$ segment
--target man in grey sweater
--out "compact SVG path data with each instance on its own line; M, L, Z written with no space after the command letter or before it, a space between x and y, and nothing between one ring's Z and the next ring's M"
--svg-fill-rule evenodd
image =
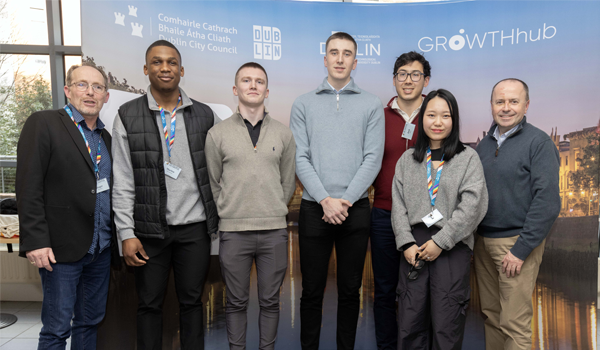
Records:
M222 274L225 282L227 295L226 314L227 331L230 349L246 349L247 310L250 291L250 278L253 261L256 265L260 311L259 318L260 339L259 350L274 349L279 318L279 292L285 276L288 256L287 244L288 238L286 216L288 212L287 205L295 189L295 169L294 158L296 147L292 133L289 128L270 117L264 106L264 101L269 95L267 73L261 65L251 62L241 66L236 73L233 92L239 99L239 109L229 118L218 124L208 132L205 148L211 187L220 218L219 229L220 240L219 253Z
M544 250L545 239L560 211L559 178L559 152L548 134L528 123L525 116L529 105L529 93L527 85L519 79L505 79L496 84L492 91L491 104L494 123L486 136L476 148L483 166L489 197L488 211L478 228L479 238L475 244L474 256L482 310L487 317L485 324L486 350L516 349L531 349L532 339L531 321L533 310L531 298L535 285Z
M296 172L304 187L299 220L299 241L303 291L301 299L301 345L303 349L318 349L322 317L322 306L330 256L334 245L336 250L338 299L337 324L337 349L353 349L359 312L359 292L370 227L370 208L367 191L380 170L384 147L385 125L382 103L378 97L358 88L351 77L351 71L356 68L356 42L348 33L338 32L327 39L324 62L328 75L317 89L297 98L292 107L290 125L296 141Z

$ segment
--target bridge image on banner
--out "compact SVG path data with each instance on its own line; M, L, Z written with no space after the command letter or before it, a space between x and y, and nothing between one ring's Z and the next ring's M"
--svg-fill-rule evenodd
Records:
M531 102L526 120L549 134L559 151L561 159L560 176L561 212L546 241L544 256L532 301L534 306L532 349L596 349L596 336L598 297L598 165L599 115L596 101L600 95L600 47L597 43L600 36L600 2L533 1L523 2L480 1L368 5L345 3L268 1L199 1L195 2L137 1L82 1L82 45L84 59L104 68L110 78L111 98L100 116L110 127L119 105L146 92L150 82L142 71L147 47L158 39L168 40L180 50L185 71L181 86L191 98L207 103L222 120L238 107L232 89L236 70L245 62L254 61L264 66L268 73L270 94L266 104L271 116L288 126L291 107L296 97L315 89L327 74L323 64L326 40L332 32L345 31L357 40L357 68L351 75L361 88L379 96L383 104L396 94L392 81L394 62L400 54L413 50L423 53L432 65L431 81L424 93L441 88L450 90L457 98L461 114L461 140L475 148L492 124L490 100L491 87L501 79L512 77L522 79L529 85ZM300 349L300 303L302 276L300 272L297 221L303 184L297 183L288 218L289 252L288 270L281 292L281 312L276 349ZM98 347L102 349L134 348L137 300L132 269L112 270L107 315L99 330ZM204 293L205 310L205 342L208 349L228 349L224 307L226 295L218 258L213 255ZM374 283L369 249L365 263L356 349L376 349L373 309ZM335 275L337 261L334 253L330 261L328 285L324 303L321 349L336 349L335 337L337 298ZM472 268L470 300L463 349L484 349L484 329L476 281ZM164 349L179 349L178 305L171 276L164 308ZM256 273L253 268L247 335L247 348L258 349L258 311ZM581 165L587 156L589 164L591 169ZM583 177L583 181L573 182L575 176Z

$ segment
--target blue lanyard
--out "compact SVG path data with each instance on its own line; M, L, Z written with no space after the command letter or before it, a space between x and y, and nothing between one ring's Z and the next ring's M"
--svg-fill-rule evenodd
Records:
M428 190L431 201L431 205L434 206L437 195L440 179L444 163L443 159L444 155L443 154L439 165L437 171L436 178L434 183L432 183L431 172L431 151L429 147L427 149L427 168L428 186Z
M84 140L89 154L92 160L94 167L94 171L97 179L99 179L99 170L98 165L101 160L101 143L102 139L100 136L96 158L95 161L91 153L91 149L82 128L81 123L75 122L70 106L66 105L63 107L70 117L71 119L77 127Z
M163 129L167 150L168 150L169 158L171 157L171 148L174 142L175 137L176 123L176 110L178 106L181 101L181 96L180 94L177 103L175 107L171 113L171 134L170 138L167 129L166 119L165 115L164 108L157 104L160 112Z

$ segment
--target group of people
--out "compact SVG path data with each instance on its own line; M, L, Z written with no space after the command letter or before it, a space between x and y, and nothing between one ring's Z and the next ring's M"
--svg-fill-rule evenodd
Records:
M63 349L70 336L72 349L95 349L98 324L105 315L111 262L119 265L118 241L126 264L134 268L137 296L137 349L162 349L162 308L169 272L173 268L180 311L180 339L182 349L204 349L202 292L209 265L211 234L219 234L219 258L226 289L226 325L230 349L245 349L251 268L255 262L258 286L260 349L274 349L279 319L279 294L288 264L287 205L294 192L296 174L304 187L298 223L302 281L300 342L303 349L318 349L329 261L334 246L337 260L337 349L354 349L364 262L370 238L375 286L374 308L377 349L461 349L470 291L470 264L473 257L485 323L486 350L531 349L532 294L544 248L544 241L560 209L558 185L559 155L549 135L525 121L530 98L527 85L519 79L504 79L493 86L491 98L492 126L475 150L460 143L459 103L449 90L439 89L422 96L431 79L430 63L415 51L402 54L393 66L393 85L397 92L384 109L379 98L359 88L350 75L357 65L357 46L352 36L339 31L328 37L324 62L328 74L318 88L297 98L292 107L289 128L271 117L264 103L269 94L267 72L259 63L247 62L236 71L233 92L240 104L234 114L222 122L207 105L191 99L179 85L184 73L180 51L168 41L155 41L146 52L144 70L150 82L147 94L120 106L110 137L98 115L109 98L107 75L100 69L87 63L69 68L64 90L69 102L63 109L36 112L26 120L18 145L16 191L20 224L20 254L39 268L44 293L39 349ZM375 186L375 199L371 210L367 188Z

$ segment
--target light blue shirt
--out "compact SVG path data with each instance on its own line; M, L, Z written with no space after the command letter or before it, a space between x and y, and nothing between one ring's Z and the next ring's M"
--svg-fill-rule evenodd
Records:
M501 135L499 135L499 127L497 126L495 130L493 135L494 137L497 141L497 147L500 148L503 142L511 135L518 130L520 123L508 131Z

